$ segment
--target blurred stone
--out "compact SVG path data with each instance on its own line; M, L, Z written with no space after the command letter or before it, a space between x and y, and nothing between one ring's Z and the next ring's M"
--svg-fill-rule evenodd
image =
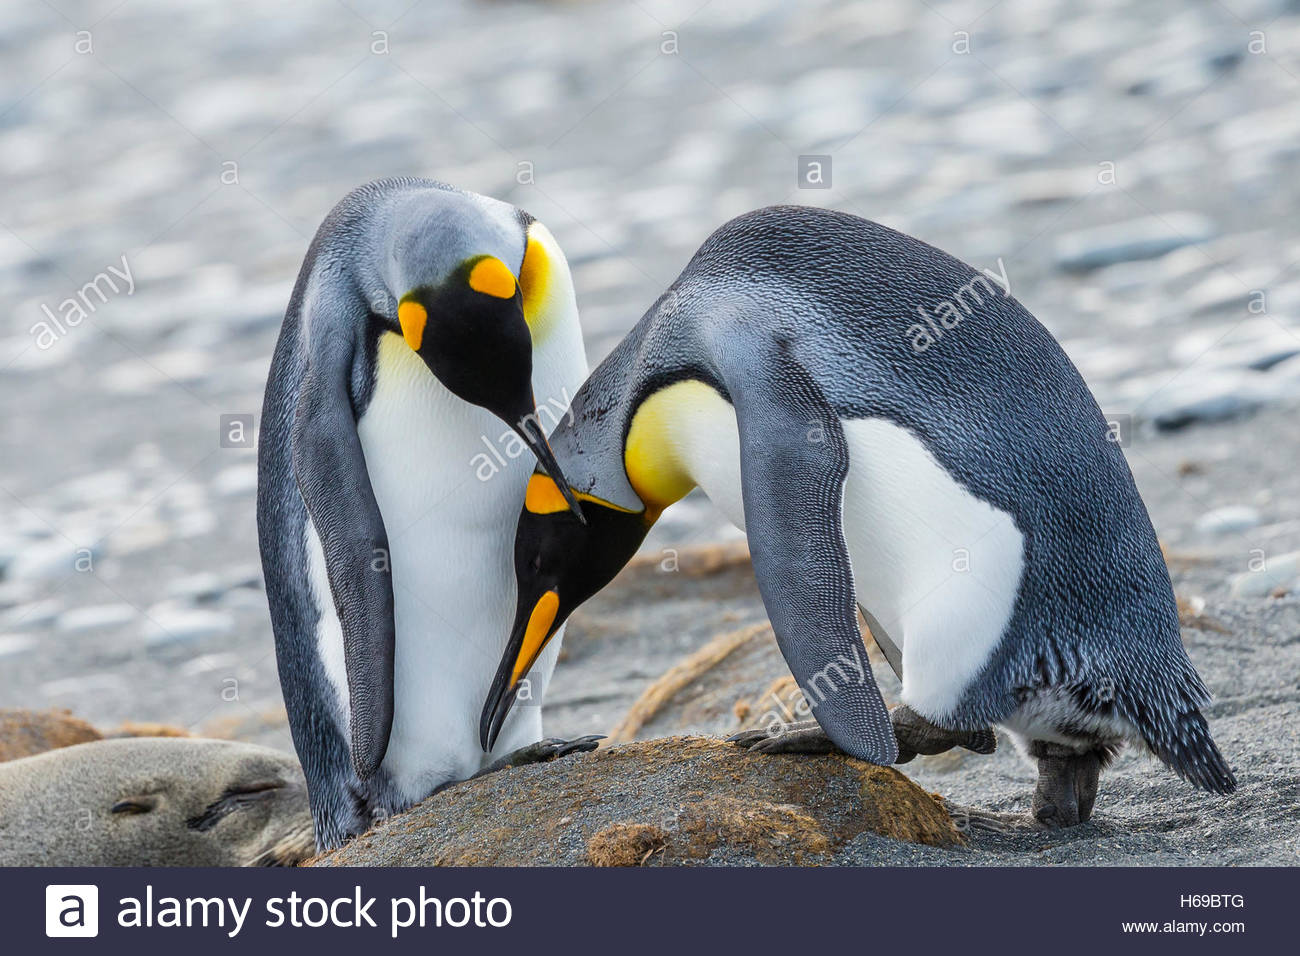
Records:
M1017 203L1030 206L1057 203L1074 200L1086 195L1096 184L1097 169L1092 167L1069 169L1037 170L1021 173L1015 176L1008 182L1007 187Z
M68 610L59 615L56 624L58 630L64 632L73 632L119 626L133 621L139 612L131 605L122 603L115 603L82 607Z
M1249 529L1258 525L1261 519L1259 512L1255 509L1245 505L1234 505L1220 508L1205 514L1196 523L1197 530L1209 534L1223 534L1237 532Z
M59 500L73 504L96 502L115 503L131 495L134 481L129 472L124 469L110 469L83 475L62 483L52 491Z
M230 615L216 611L189 608L172 602L165 602L148 608L147 614L146 640L152 644L161 644L192 641L227 633L234 628L234 620Z
M1244 368L1264 372L1300 353L1300 328L1293 328L1284 320L1265 317L1255 317L1191 332L1181 337L1174 345L1172 356L1177 364L1196 363L1199 368ZM1242 290L1243 312L1246 293Z
M129 683L123 674L115 672L94 672L50 681L41 685L40 690L44 696L57 699L77 699L89 693L109 693L113 694L124 693L129 689Z
M1026 100L1015 98L964 110L953 118L947 133L956 135L963 144L993 153L1024 157L1045 156L1063 141L1068 142L1069 136L1053 124L1032 104Z
M1295 395L1298 391L1293 384L1281 379L1268 377L1266 373L1247 371L1209 370L1198 374L1189 373L1162 387L1139 406L1140 417L1152 422L1158 430L1173 431L1193 424L1229 420L1244 416L1262 407Z
M1279 588L1292 588L1300 584L1300 550L1280 555L1263 557L1264 565L1260 570L1247 572L1234 576L1231 581L1231 590L1234 595L1240 597L1265 597Z
M1300 356L1294 356L1278 363L1270 369L1270 374L1282 379L1296 381L1300 381Z
M174 598L201 603L218 599L225 590L225 586L222 580L217 574L210 572L201 572L175 579L167 586L167 596Z
M29 542L23 545L22 549L8 564L5 570L6 578L13 580L46 580L69 576L77 572L79 548L59 535L42 541ZM93 559L94 551L89 549Z
M0 658L23 652L37 645L37 640L33 637L22 635L12 635L0 634Z
M257 486L257 466L253 463L225 468L213 478L213 490L218 496L227 497L250 495L256 492Z
M109 367L100 375L100 383L107 391L125 394L145 394L167 385L191 384L201 379L208 370L210 363L209 357L200 352L191 350L178 350L144 357L127 359Z
M1251 286L1246 278L1222 272L1213 272L1184 292L1181 301L1195 313L1222 312L1246 316Z
M6 611L0 618L0 626L10 630L26 630L39 628L51 624L63 610L63 604L56 599L51 598L28 603L18 604Z
M1055 258L1058 266L1068 271L1086 271L1121 262L1156 258L1181 247L1206 241L1216 235L1217 230L1209 218L1199 213L1184 212L1166 214L1099 226L1060 235L1055 244Z

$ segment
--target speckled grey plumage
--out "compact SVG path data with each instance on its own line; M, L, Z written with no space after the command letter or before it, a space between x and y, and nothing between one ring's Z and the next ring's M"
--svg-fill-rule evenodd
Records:
M745 395L762 386L753 376L778 347L815 382L825 402L839 418L885 417L916 435L939 463L976 497L1011 515L1025 540L1025 567L1014 609L1001 641L950 717L953 726L972 731L1003 720L1042 688L1058 688L1081 712L1116 717L1133 726L1154 753L1192 783L1218 793L1233 789L1235 779L1212 741L1200 709L1209 695L1182 647L1172 588L1151 523L1119 446L1107 439L1107 422L1074 366L1045 328L1011 296L988 295L949 338L918 356L907 333L919 306L933 306L979 275L976 271L932 246L855 216L808 207L771 207L733 219L710 236L672 285L594 373L574 401L574 420L551 437L558 457L576 489L599 492L619 505L640 506L622 471L622 441L640 399L670 381L695 377L713 385L736 406L743 436ZM773 529L750 527L751 544L763 550ZM829 582L827 566L817 566L818 585ZM834 522L822 505L819 521ZM780 379L764 387L779 392Z
M516 273L524 255L527 217L522 211L485 216L482 198L425 178L391 178L353 189L327 216L309 247L286 313L268 377L259 445L258 525L264 573L275 636L280 677L294 739L310 788L320 845L333 846L368 827L372 819L405 807L381 766L393 716L394 624L392 582L388 574L372 573L374 554L387 552L387 535L369 480L355 423L365 412L373 392L376 348L381 332L397 330L397 299L408 289L441 281L470 252L497 248ZM350 715L342 714L316 650L317 606L310 590L306 532L309 511L320 536L346 651Z

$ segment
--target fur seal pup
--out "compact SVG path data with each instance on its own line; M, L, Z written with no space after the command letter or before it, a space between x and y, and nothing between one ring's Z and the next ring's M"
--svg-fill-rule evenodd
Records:
M314 833L302 771L295 760L272 749L243 743L195 738L134 738L84 743L0 764L0 866L293 866L314 852Z

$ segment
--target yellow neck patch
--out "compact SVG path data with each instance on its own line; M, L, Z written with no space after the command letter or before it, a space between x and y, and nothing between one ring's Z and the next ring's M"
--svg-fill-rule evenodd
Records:
M515 277L501 260L491 256L485 256L472 267L467 282L473 290L498 298L506 299L514 297L516 286Z
M524 317L530 329L535 347L542 343L559 316L563 316L570 307L571 284L563 254L551 233L541 222L535 221L528 226L524 259L520 268L519 282L523 298Z
M551 263L549 254L541 237L540 223L534 223L530 226L524 258L520 270L519 282L523 297L523 308L525 320L532 327L541 314L543 303L547 296L547 289L550 279Z
M400 303L398 310L398 318L402 331L403 337L410 348L416 351L420 349L427 320L427 312L421 304L415 301L405 301Z
M727 404L714 388L698 380L688 380L672 384L647 397L634 413L624 445L624 464L629 483L655 517L666 508L689 493L698 484L690 473L682 452L691 423L697 416L715 413L719 404Z

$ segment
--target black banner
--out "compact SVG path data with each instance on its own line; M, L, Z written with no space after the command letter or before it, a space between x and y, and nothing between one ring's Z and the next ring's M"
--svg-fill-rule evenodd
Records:
M714 946L721 952L794 952L830 944L868 953L884 943L899 952L934 952L936 946L1052 953L1293 952L1298 871L1285 869L631 869L256 869L84 869L0 870L4 949L12 954L46 950L138 953L278 952L286 945L342 952L348 943L406 951L541 952L695 953Z

